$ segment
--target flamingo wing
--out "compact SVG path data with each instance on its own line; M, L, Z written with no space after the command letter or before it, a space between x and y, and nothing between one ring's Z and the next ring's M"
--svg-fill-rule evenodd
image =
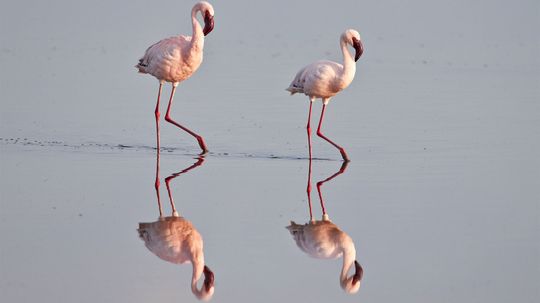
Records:
M190 221L183 218L172 217L168 217L163 221L158 221L150 223L140 223L138 231L141 239L145 242L145 246L153 253L163 260L177 264L186 263L189 259L189 255L194 245L202 241L199 233L194 228Z
M298 92L315 97L325 97L334 95L340 90L336 82L343 67L342 65L331 61L318 61L307 66L300 70L297 74L287 90L293 94Z
M182 56L183 56L182 51L191 41L191 36L175 36L169 38L163 39L148 47L143 57L139 59L139 63L134 67L138 68L140 73L152 73L156 70L164 66L172 65L175 60L181 60Z
M290 92L291 94L292 95L296 93L304 93L305 73L305 71L307 67L304 67L298 72L288 88L286 90Z

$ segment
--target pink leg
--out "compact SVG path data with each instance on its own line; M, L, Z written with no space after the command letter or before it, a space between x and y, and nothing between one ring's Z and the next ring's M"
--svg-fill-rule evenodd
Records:
M156 160L156 168L155 187L158 205L159 210L160 218L163 216L162 209L162 205L161 203L159 190L160 184L159 177L160 159L159 148L158 148Z
M308 180L306 192L307 192L308 201L309 207L310 221L313 221L312 207L311 198L311 184L312 166L312 160L310 156L309 163Z
M204 161L204 156L203 158L202 156L197 159L199 160L187 168L179 172L171 174L169 177L165 178L166 187L168 192L169 199L171 204L172 211L174 216L178 216L178 214L176 210L174 202L170 188L170 182L175 178L182 174L186 173L191 170L201 165Z
M312 109L312 105L313 103L310 98L310 104L308 117L307 128L308 141L309 151L309 156L310 162L312 158L312 154L311 135L311 129L310 125ZM310 167L311 169L311 165L310 163Z
M162 89L163 84L164 83L160 82L159 87L157 102L155 110L156 127L157 139L157 143L156 148L158 153L158 157L159 157L160 147L160 135L159 122L160 114L159 110L160 100Z
M321 188L324 183L329 181L341 174L344 173L348 165L348 163L346 160L342 165L339 171L335 173L331 176L327 178L324 180L317 182L317 184L316 184L319 197L323 214L323 216L326 215L326 210L324 204L324 202L321 191Z
M322 135L321 128L323 119L326 106L327 105L323 104L319 123L317 131L317 135L320 137L324 139L338 149L340 152L344 161L350 161L345 151L346 150L329 139L323 134Z
M157 198L160 215L161 218L162 216L162 207L160 199L159 187L160 187L159 175L160 153L160 137L159 122L160 114L159 110L160 100L162 89L163 82L160 82L158 94L157 102L155 110L156 128L156 136L157 142L156 149L157 153L156 162L156 170L155 187Z
M194 132L174 121L170 116L170 112L174 95L175 93L176 87L174 84L173 86L168 106L165 118L166 121L175 125L188 133L196 138L198 142L203 154L208 152L208 150L206 146L202 137Z

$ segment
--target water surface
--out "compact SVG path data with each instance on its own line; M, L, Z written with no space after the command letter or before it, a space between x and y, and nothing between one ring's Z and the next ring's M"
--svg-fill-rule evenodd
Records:
M179 213L192 222L204 239L205 260L215 273L215 302L365 301L436 302L537 302L540 267L539 225L540 177L540 117L539 6L534 0L511 3L496 1L434 3L420 0L411 2L342 1L327 3L276 1L256 5L249 1L215 2L216 26L205 42L205 60L198 73L178 87L172 116L203 135L211 151L202 165L174 179L170 188ZM138 75L133 67L148 45L161 38L190 31L188 15L192 4L166 0L154 7L143 1L124 3L48 1L29 4L11 3L0 14L0 88L0 228L4 233L0 254L0 292L7 302L57 301L98 302L197 301L190 290L191 266L166 263L147 250L137 233L138 223L156 221L159 215L155 192L154 108L158 85L150 76ZM366 51L357 64L357 75L350 87L332 100L325 115L324 133L345 147L352 161L345 172L322 186L329 218L353 239L364 274L360 291L351 297L339 287L340 260L320 260L309 257L297 247L286 226L310 221L306 190L308 167L305 129L308 106L306 96L289 97L284 90L300 66L321 58L340 60L338 37L346 27L360 30ZM164 122L162 128L161 180L196 163L197 142ZM314 137L313 184L336 173L341 167L340 154L324 141ZM314 218L322 217L315 187L312 193ZM170 213L167 192L162 185L163 209ZM314 124L321 109L318 103L314 107Z

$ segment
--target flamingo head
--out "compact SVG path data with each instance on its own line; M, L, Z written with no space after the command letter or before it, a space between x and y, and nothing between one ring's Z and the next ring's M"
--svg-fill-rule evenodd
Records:
M211 32L213 30L214 26L214 10L212 6L212 5L205 1L201 1L196 5L199 5L199 9L201 13L203 16L205 25L203 29L203 32L205 36Z
M203 269L204 277L204 281L200 292L196 294L197 298L204 301L207 301L211 299L214 293L214 275L212 271L206 266L204 266L204 271Z
M357 30L351 29L347 29L342 35L342 39L347 43L351 45L352 45L355 50L355 56L354 58L355 62L360 58L364 51L363 46L360 35Z
M356 39L358 38L353 37L353 47L354 47L356 52L355 55L355 62L358 61L358 60L363 53L363 45L361 41L362 40Z
M346 293L353 294L357 292L358 292L361 283L360 282L362 278L363 274L363 270L359 263L356 261L354 262L355 268L355 274L350 277L342 281L341 286Z

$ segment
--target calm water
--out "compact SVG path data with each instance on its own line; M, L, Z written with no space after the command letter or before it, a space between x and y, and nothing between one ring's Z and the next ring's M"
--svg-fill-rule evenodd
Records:
M495 1L434 3L420 0L411 2L342 1L327 3L276 1L256 5L248 1L213 2L216 13L215 30L206 38L204 63L196 75L179 86L172 116L204 135L211 152L201 165L173 179L170 186L177 210L203 235L205 260L216 276L213 302L335 301L340 302L538 302L540 265L540 160L540 73L539 4L534 1ZM134 302L197 301L190 289L191 266L166 263L147 249L136 232L140 222L157 221L159 213L154 186L156 164L153 112L158 83L149 76L137 75L133 66L147 46L163 37L190 32L189 14L192 4L166 0L154 7L143 1L75 3L60 1L38 2L30 4L10 4L0 12L0 86L0 230L4 231L0 254L0 293L5 302ZM305 133L307 97L289 97L284 90L300 66L320 58L339 60L338 36L348 26L360 30L366 51L357 64L357 76L349 88L329 103L324 128L327 135L345 147L352 161L345 172L321 186L326 209L332 221L351 237L364 272L360 291L354 295L345 294L338 283L342 260L312 259L299 249L285 226L310 221L306 189L309 168ZM165 122L162 127L161 198L165 215L171 214L164 179L196 163L197 143ZM313 214L320 220L321 210L315 184L340 171L340 153L315 136L312 181ZM321 107L314 105L314 123Z

